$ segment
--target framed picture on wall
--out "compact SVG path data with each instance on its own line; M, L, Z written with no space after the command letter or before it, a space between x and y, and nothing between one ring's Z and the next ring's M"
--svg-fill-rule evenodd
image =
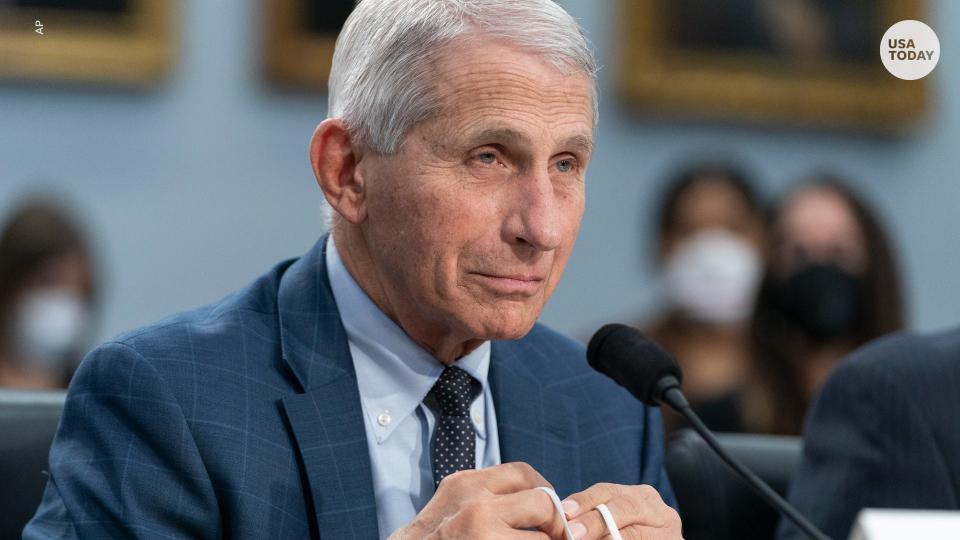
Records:
M265 0L267 26L265 63L267 75L272 82L285 86L320 90L325 88L331 65L336 38L341 28L354 7L355 0Z
M928 87L926 81L901 81L885 71L879 55L884 30L901 19L923 19L920 0L724 0L622 0L624 22L619 79L620 94L635 108L664 115L808 126L834 127L873 131L895 131L906 127L928 108Z
M141 85L157 82L168 73L175 50L173 31L174 3L168 0L0 0L0 77L10 79L43 80Z

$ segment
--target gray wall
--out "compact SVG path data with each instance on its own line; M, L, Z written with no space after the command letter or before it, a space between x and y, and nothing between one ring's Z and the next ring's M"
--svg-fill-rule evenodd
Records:
M183 2L181 52L173 75L161 88L139 92L43 85L0 84L0 216L22 192L44 187L73 201L98 241L106 284L101 338L218 297L244 284L277 261L306 251L322 230L320 198L307 161L307 142L315 124L325 116L324 97L279 92L263 85L255 60L259 58L258 1ZM588 206L578 245L564 278L544 316L545 321L580 336L605 321L635 318L650 308L656 281L648 261L649 237L640 225L648 223L662 179L678 161L703 150L738 156L764 183L764 191L773 196L797 177L824 165L852 178L887 221L900 253L914 328L933 329L960 321L960 250L957 246L960 155L960 62L955 31L960 29L960 1L933 0L927 21L939 33L943 57L934 74L937 109L910 137L891 138L643 120L620 107L612 93L615 42L613 1L568 0L564 3L582 22L606 67L602 72L602 111L595 156L589 173Z

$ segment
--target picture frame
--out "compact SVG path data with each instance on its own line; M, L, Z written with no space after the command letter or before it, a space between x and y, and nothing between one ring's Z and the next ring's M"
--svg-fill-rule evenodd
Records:
M175 53L174 31L175 3L168 0L0 0L0 78L8 79L132 85L136 86L155 84L169 73Z
M895 132L907 129L929 109L929 86L927 80L906 81L895 78L884 70L879 54L883 31L895 22L905 19L922 19L922 0L878 0L874 2L849 2L845 5L876 6L870 17L852 18L842 22L870 20L874 23L846 42L853 44L848 57L839 52L821 55L779 57L776 50L751 49L743 36L757 26L741 20L745 11L732 12L728 22L715 12L701 14L704 24L686 23L675 14L678 5L691 6L690 10L713 9L722 3L693 0L625 0L620 4L624 17L618 90L630 108L662 116L786 126L845 129L874 132ZM729 35L715 34L698 42L697 29L725 28ZM727 5L744 5L765 0L738 0ZM802 5L802 0L778 3ZM693 32L682 31L686 24Z
M336 40L342 25L353 8L356 0L265 0L266 31L264 65L268 80L278 86L316 91L325 90L331 66Z

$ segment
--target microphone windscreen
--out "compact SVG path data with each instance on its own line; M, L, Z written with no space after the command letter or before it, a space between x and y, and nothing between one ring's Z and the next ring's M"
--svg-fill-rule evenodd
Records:
M662 378L669 375L674 376L678 382L682 380L682 373L671 355L635 328L620 324L608 324L599 329L590 340L587 351L588 362L593 368L609 377L628 390L638 399L651 406L658 406L657 385Z

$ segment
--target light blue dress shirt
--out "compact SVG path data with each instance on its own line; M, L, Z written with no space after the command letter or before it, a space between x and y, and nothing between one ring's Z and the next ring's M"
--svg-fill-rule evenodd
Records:
M429 440L436 422L434 412L422 402L444 369L444 365L415 343L372 302L345 268L330 234L325 252L330 284L347 336L356 373L371 464L380 536L384 538L414 518L434 494ZM501 463L496 417L488 376L491 348L488 340L455 363L480 382L483 390L471 405L471 414L477 434L476 461L478 469Z

